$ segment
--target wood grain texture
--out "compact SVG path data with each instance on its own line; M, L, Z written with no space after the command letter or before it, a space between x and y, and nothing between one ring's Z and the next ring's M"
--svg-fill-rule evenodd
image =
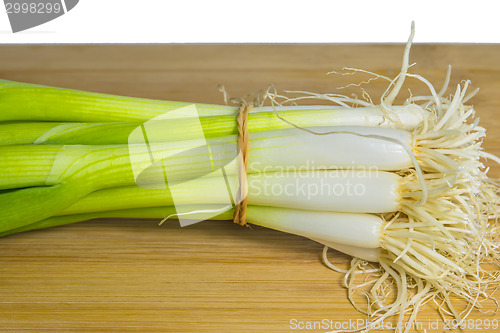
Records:
M158 227L158 220L99 220L0 238L0 331L27 332L291 332L290 320L311 321L327 319L338 323L365 318L352 308L346 299L346 291L341 285L342 276L326 268L320 261L322 246L302 238L257 227L250 229L226 222L205 222L181 229L175 221ZM94 91L152 98L223 104L223 99L216 86L222 83L233 96L241 96L273 84L279 89L336 92L336 87L364 80L369 76L329 75L325 73L346 66L360 68L391 76L399 71L403 45L92 45L34 46L0 46L0 77L5 79ZM500 155L500 45L414 45L411 58L416 64L412 71L422 74L438 86L442 83L447 65L453 64L452 87L464 79L471 79L473 86L482 89L472 102L489 134L483 145L490 152ZM384 90L385 83L377 79L366 89L375 99ZM418 317L424 326L439 316L430 306ZM478 322L487 319L500 319L500 314L484 314L474 311L470 317ZM332 252L332 260L341 266L349 262L346 256ZM425 92L424 86L415 82L411 85L415 92ZM500 168L492 165L491 176L500 177ZM444 332L441 322L438 329L427 332ZM468 332L495 332L483 329ZM322 333L327 329L308 330ZM346 93L358 91L350 87ZM494 309L490 303L485 310Z

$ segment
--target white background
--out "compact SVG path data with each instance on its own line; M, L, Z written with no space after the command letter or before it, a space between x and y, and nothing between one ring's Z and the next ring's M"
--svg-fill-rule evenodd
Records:
M222 0L203 1L185 0L80 0L77 6L65 15L45 24L16 34L12 33L4 6L0 3L0 43L185 43L281 42L290 43L347 42L406 42L412 20L416 21L416 33L415 42L444 42L499 43L500 37L498 1L492 0L445 1L435 0L411 1L399 0L365 1L357 0L331 1L309 0L305 1L257 0L246 2Z

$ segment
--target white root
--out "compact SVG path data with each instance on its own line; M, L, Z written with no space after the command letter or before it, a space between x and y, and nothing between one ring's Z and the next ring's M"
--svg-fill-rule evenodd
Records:
M498 228L494 225L500 214L499 186L488 177L481 159L486 158L500 163L500 158L482 151L480 145L486 131L473 118L475 113L472 107L465 104L478 90L467 93L469 81L459 84L451 98L444 97L450 82L451 66L448 67L442 88L437 92L429 81L420 75L409 73L409 53L415 29L412 23L412 31L404 52L402 70L390 83L380 100L381 115L397 129L405 126L392 105L402 88L406 78L414 78L428 87L431 96L410 96L404 105L417 105L422 111L422 122L413 131L412 153L417 162L418 168L412 167L400 172L406 181L403 187L403 202L400 212L387 215L381 242L382 249L379 260L379 266L373 268L372 278L366 277L360 284L355 281L363 261L358 258L352 259L350 270L343 270L349 299L356 309L372 318L371 324L361 330L368 330L389 317L398 315L398 323L407 331L416 320L418 311L429 301L435 302L443 315L464 321L473 309L480 309L483 301L491 300L491 293L498 283L500 274L487 271L484 266L485 261L500 265L500 250L498 242ZM367 105L366 99L360 99L340 95L304 93L302 97L288 98L278 94L273 86L267 93L273 107L294 103L302 99L316 98L354 107ZM354 295L365 287L369 288L365 293L368 311L355 302ZM455 310L452 298L462 299L468 304L463 311ZM396 288L396 298L389 301L388 295L391 289L388 285ZM324 251L323 258L328 267L328 259ZM373 73L374 78L383 77Z

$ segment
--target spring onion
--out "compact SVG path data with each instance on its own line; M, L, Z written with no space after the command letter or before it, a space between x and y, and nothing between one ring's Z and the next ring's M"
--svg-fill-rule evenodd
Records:
M476 92L468 93L469 81L459 84L447 98L450 70L439 92L425 78L409 72L409 52L414 32L413 28L404 53L402 69L395 79L373 74L388 81L388 86L378 102L339 95L298 92L299 97L291 98L279 94L272 86L264 92L248 119L250 137L247 176L247 222L306 237L325 245L323 256L327 267L344 272L348 296L359 311L369 314L372 320L367 329L391 316L397 316L401 323L410 312L409 322L414 321L420 308L429 301L443 299L458 326L481 300L488 299L499 276L485 269L484 262L499 263L498 238L494 221L499 217L498 185L487 176L482 158L498 159L480 149L485 132L474 117L474 109L466 104ZM164 220L184 216L193 220L210 218L231 221L235 202L225 206L229 197L238 191L239 168L237 116L238 107L151 100L70 90L2 80L0 88L0 236L100 218L156 218ZM429 89L429 96L411 96L399 106L394 102L407 78L417 79ZM353 302L357 274L371 274L376 278L362 284L368 286L369 312ZM349 271L339 270L328 261L327 248L333 248L354 256ZM450 299L455 297L465 300L469 306L458 313ZM387 298L387 282L396 285L397 293L394 299ZM309 99L320 100L328 105L296 105ZM195 110L196 116L187 116L177 110ZM226 183L221 186L221 173Z

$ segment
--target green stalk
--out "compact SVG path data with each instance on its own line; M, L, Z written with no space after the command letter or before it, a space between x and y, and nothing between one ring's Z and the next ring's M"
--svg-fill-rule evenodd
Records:
M158 143L105 146L84 146L74 145L56 146L48 145L8 146L0 147L0 190L57 184L61 180L82 173L77 177L93 175L98 186L94 190L110 187L131 185L141 183L164 181L163 171L167 168L169 182L197 178L224 167L226 173L237 174L236 161L237 154L236 135L204 140L192 140ZM255 133L250 139L250 153L247 173L277 170L290 167L303 170L310 167L327 169L376 167L381 170L399 170L413 165L407 151L401 145L411 146L411 136L407 131L393 129L369 127L348 128L344 127L342 132L329 135L315 135L295 129ZM138 132L136 138L146 140L142 132Z
M153 100L94 93L0 80L0 134L0 145L23 144L81 144L92 145L127 144L132 131L141 126L161 128L164 133L158 140L165 141L196 139L202 135L206 138L218 137L237 134L236 119L238 107ZM424 112L420 107L411 104L393 107L394 116L389 114L378 106L349 107L345 106L279 106L275 108L286 121L279 118L272 107L256 107L249 115L249 133L289 128L293 127L289 123L302 127L335 126L357 126L398 127L411 130L421 122ZM169 113L188 106L195 106L197 111L194 115L188 111L188 117L181 112ZM35 124L31 121L48 122L44 124ZM16 125L8 122L22 122ZM200 134L200 125L204 132Z
M57 156L60 150L61 146L27 146L0 146L0 189L12 189L33 186L43 186L47 185L47 178L50 174Z
M118 155L107 149L97 149L69 160L69 164L56 165L56 169L61 168L61 173L53 175L54 179L52 186L38 187L32 187L9 192L2 194L0 202L0 210L2 214L0 232L24 226L47 218L70 205L96 189L114 186L134 184L134 178L131 172L128 154ZM40 181L50 182L48 178L52 173L38 177ZM2 174L3 183L9 182L9 178ZM54 157L60 152L53 154L53 164L58 159ZM71 149L67 156L73 157ZM34 166L39 167L39 161ZM42 148L53 148L52 146ZM17 148L13 146L7 148ZM16 187L25 187L17 185Z
M0 80L0 121L45 121L68 122L102 122L125 121L146 121L170 111L194 104L195 103L165 101L121 96L50 87L4 80ZM236 115L237 111L236 107L203 104L195 104L200 116L215 115Z
M142 123L127 123L123 123L66 124L52 128L31 143L42 144L73 144L96 145L121 144L135 143L128 138L134 129L140 127ZM152 120L146 123L149 132L161 133L161 137L157 135L154 142L165 142L195 139L200 138L199 125L201 125L203 138L211 138L238 134L235 116L211 116L189 119ZM346 120L337 115L346 111L342 108L332 109L288 110L283 112L283 116L290 122L302 127L335 126L345 125ZM267 112L249 113L248 127L249 133L253 133L274 130L292 128L294 127L276 117L276 112L271 111ZM354 109L350 111L354 118L361 109Z
M103 145L126 144L131 143L129 135L143 124L151 131L162 134L152 142L167 142L193 139L200 137L199 127L201 126L203 138L211 138L237 134L237 125L234 115L222 115L220 116L205 116L198 118L158 120L151 120L147 122L78 123L47 123L43 125L28 124L24 128L22 123L16 125L8 124L0 125L0 132L5 131L6 135L0 135L0 145L19 144L34 144ZM367 120L361 113L365 113L368 108L354 108L350 110L345 108L328 108L322 109L283 110L279 112L286 120L300 127L349 126L361 125L359 120L378 123L376 112L371 116L372 120ZM293 126L278 118L273 110L272 111L249 113L248 128L250 134L264 131L292 128ZM15 142L11 135L6 134L15 131ZM346 117L347 112L350 116Z
M114 187L96 191L57 213L57 215L69 215L110 211L130 209L147 208L159 206L170 206L174 204L171 193L169 189L148 189L133 185L134 186ZM187 194L185 198L188 199L190 194L196 194L196 190ZM198 195L205 195L205 193L198 193ZM114 199L119 197L119 200Z
M0 202L0 210L2 214L0 232L24 226L52 216L63 209L92 192L104 188L132 185L136 183L131 164L131 158L138 165L150 166L151 162L148 148L135 153L130 153L129 147L69 146L8 146L2 148L2 171L0 179L1 189L18 188L41 185L49 185L44 187L34 187L3 193ZM200 173L206 173L208 163L202 155L203 162L196 165L196 156L188 155L177 158L169 167L169 175L174 179L193 178ZM165 148L161 145L151 145L150 149L161 154L162 150L175 151L176 147ZM162 170L163 166L159 164L151 166L153 170L157 169ZM33 161L30 157L39 155L40 158ZM227 165L227 161L221 158L222 165ZM150 182L146 175L143 181ZM153 178L158 174L153 171Z
M50 217L40 221L20 227L11 229L6 231L0 232L0 237L6 236L12 234L33 230L59 226L101 218L125 218L148 219L155 219L153 218L163 219L176 213L174 206L165 206L163 207L156 207L142 208L118 210L68 215ZM233 211L232 209L213 217L212 220L231 220L233 215ZM212 209L209 205L201 207L204 209ZM200 209L200 205L196 207L192 209Z
M20 122L18 123L0 123L0 146L11 145L20 145L33 144L38 138L52 129L63 124L64 123L42 122Z
M157 175L163 173L163 167L161 163L153 163L148 155L151 151L158 156L163 156L168 153L173 154L181 152L174 157L170 158L168 167L170 180L182 180L195 178L211 172L215 168L226 166L236 157L236 150L235 137L227 137L219 142L214 142L213 149L221 153L211 155L212 162L203 150L190 149L193 147L191 141L185 141L178 144L169 144L139 145L142 149L135 153L131 153L128 146L43 146L8 146L0 147L0 190L39 186L48 186L55 185L65 179L84 178L94 186L93 190L110 187L131 185L136 184L132 168L131 159L135 167L147 169L141 177L142 182L147 183L158 180Z
M36 187L23 189L1 194L0 209L2 213L0 228L0 232L4 232L13 229L19 228L24 226L53 216L55 212L62 210L81 198L81 194L84 190L85 184L73 182L71 183L65 182L49 187ZM79 187L78 191L74 190Z

